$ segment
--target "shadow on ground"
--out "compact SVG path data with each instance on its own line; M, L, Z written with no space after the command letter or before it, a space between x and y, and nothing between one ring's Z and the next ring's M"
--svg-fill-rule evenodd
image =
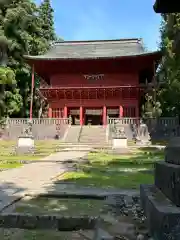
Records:
M134 155L132 155L128 158L124 156L114 156L110 159L105 155L100 156L99 161L97 155L79 160L81 164L76 161L68 160L64 163L60 162L58 164L67 170L67 173L55 179L52 184L44 186L44 193L51 195L51 198L35 196L33 199L19 201L9 208L3 210L21 213L44 214L60 214L77 215L84 214L96 216L100 214L103 204L101 201L92 199L93 195L99 196L98 199L104 199L109 194L115 194L119 193L132 195L138 192L139 186L142 183L153 183L153 163L163 158L163 151L153 151L149 152L149 149L143 149L143 150ZM54 240L57 239L61 240L75 239L79 240L84 239L77 233L68 233L53 231L48 231L34 230L32 231L16 229L6 229L0 228L0 239L6 240L7 234L10 240L29 239L45 240L50 239ZM28 190L19 187L13 183L5 182L0 184L0 206L2 207L13 201L17 201L18 196L20 198L22 193ZM81 194L88 195L90 199L78 198L76 195L76 199L67 199L67 195L71 195L76 193ZM52 193L59 193L62 199L52 198ZM135 171L124 171L124 168L128 169L131 168ZM36 195L40 194L36 192Z

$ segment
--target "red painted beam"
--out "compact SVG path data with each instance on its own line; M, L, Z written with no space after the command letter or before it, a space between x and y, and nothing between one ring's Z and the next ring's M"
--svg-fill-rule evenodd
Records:
M108 89L123 88L143 88L143 86L135 85L125 85L117 86L113 85L115 86L80 86L74 87L76 86L70 87L67 86L67 87L52 86L40 88L40 90L57 90L61 89L66 90L71 89L69 90L82 89L80 90L87 89ZM144 88L146 87L147 89L147 86L144 86Z

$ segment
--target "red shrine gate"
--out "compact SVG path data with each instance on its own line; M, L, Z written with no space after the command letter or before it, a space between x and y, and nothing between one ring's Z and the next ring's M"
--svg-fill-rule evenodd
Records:
M112 117L139 117L139 113L140 99L143 94L145 86L147 82L153 85L154 73L162 56L160 52L145 52L142 43L140 39L124 39L120 40L94 41L84 41L58 42L54 44L47 54L39 56L26 56L28 62L42 79L40 87L40 91L48 101L49 105L48 117L51 118L72 117L72 123L81 125L90 123L98 125L101 124L106 125L107 121L107 116Z

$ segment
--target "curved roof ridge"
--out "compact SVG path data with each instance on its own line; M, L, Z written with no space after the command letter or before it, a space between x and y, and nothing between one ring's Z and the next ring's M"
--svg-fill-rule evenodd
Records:
M125 42L129 43L132 42L136 43L140 43L142 42L142 38L125 38L121 39L115 39L99 40L78 40L62 41L56 41L52 42L52 45L65 45L70 44L74 45L77 44L77 45L84 44L92 44L101 43L99 44L108 43L122 43L120 42L125 43Z

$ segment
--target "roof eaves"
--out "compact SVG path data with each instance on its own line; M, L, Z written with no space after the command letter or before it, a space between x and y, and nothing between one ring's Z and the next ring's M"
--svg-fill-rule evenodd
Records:
M146 56L156 54L161 54L161 51L156 51L152 52L146 52L129 55L115 56L109 56L99 57L95 56L91 57L68 57L64 58L60 57L52 57L44 55L36 56L24 55L25 60L26 59L39 60L83 60L88 59L86 60L97 59L108 59L125 58L131 57Z

